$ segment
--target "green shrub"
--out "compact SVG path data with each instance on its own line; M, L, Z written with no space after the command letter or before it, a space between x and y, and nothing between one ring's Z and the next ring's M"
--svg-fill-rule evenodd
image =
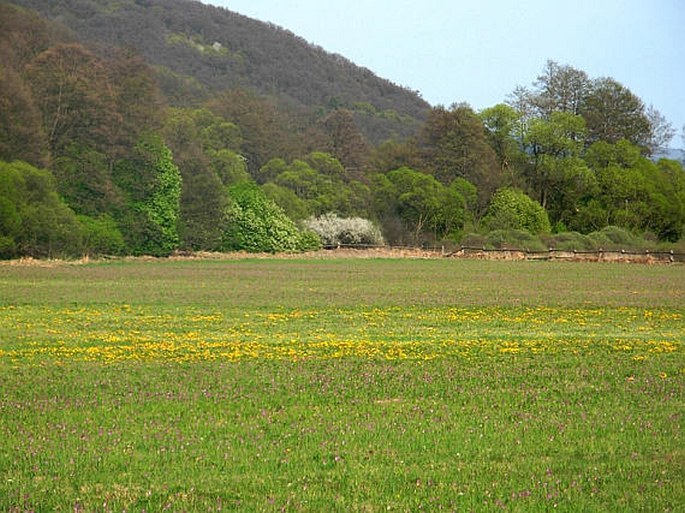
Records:
M105 214L96 218L85 216L76 216L81 226L81 250L84 255L119 255L124 253L126 249L126 245L123 236L119 230L115 221L111 216Z
M524 230L509 229L511 230L494 230L487 235L485 241L485 247L492 249L515 249L529 251L544 251L548 249L539 238Z
M640 250L646 248L648 245L646 241L642 240L624 229L616 226L608 226L599 231L591 233L587 236L595 243L596 248L608 250Z
M460 241L461 246L468 247L476 248L480 248L485 247L486 243L486 236L482 234L476 233L468 233L463 236Z
M300 231L292 220L286 216L282 209L266 196L258 186L251 182L244 182L232 186L229 190L229 204L227 209L221 249L225 251L272 252L294 252L318 249L320 245L317 236Z
M16 255L16 246L15 242L13 238L8 236L0 235L0 259L10 259Z
M36 168L26 162L17 161L10 163L0 162L0 238L0 257L11 258L18 256L45 257L64 257L78 254L79 227L75 214L57 193L53 176L49 171Z
M549 218L547 213L543 207L520 190L512 188L504 188L497 191L493 197L484 220L484 225L490 230L525 230L532 234L549 233L551 229Z
M597 244L593 239L586 235L575 232L562 232L554 235L546 240L548 247L564 251L571 251L575 250L580 251L592 251L597 249Z

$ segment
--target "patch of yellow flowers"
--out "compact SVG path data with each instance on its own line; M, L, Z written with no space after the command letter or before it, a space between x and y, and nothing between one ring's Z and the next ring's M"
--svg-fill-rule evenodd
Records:
M237 361L249 359L290 360L354 358L380 360L427 360L445 357L467 358L500 355L529 356L558 353L587 354L606 352L625 355L636 361L659 355L683 352L685 336L681 313L677 311L653 311L633 309L495 308L379 308L351 310L248 312L205 312L194 309L156 311L151 307L132 307L128 304L86 308L56 308L29 306L0 307L0 362L29 363L84 361L111 363L130 361L160 361L183 362L208 361Z

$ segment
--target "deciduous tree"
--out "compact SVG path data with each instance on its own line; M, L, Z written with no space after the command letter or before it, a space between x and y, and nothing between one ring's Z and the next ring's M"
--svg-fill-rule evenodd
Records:
M477 186L479 194L479 205L484 206L493 192L502 184L503 179L502 172L495 153L488 142L486 131L481 120L470 107L463 105L455 105L449 110L439 107L431 111L418 139L419 152L422 157L422 168L433 175L443 184L447 185L460 176Z

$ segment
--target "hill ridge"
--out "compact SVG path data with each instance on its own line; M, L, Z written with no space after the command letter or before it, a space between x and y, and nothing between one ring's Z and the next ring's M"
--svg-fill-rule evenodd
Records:
M417 93L379 76L339 54L331 53L278 25L254 19L222 7L205 4L195 0L123 0L114 4L100 0L59 0L47 2L40 0L13 0L12 3L35 10L50 19L66 25L85 41L106 46L131 48L156 67L164 79L162 86L167 90L191 85L196 90L189 96L168 94L182 104L194 101L193 96L209 94L228 89L246 89L261 95L276 97L282 103L297 109L326 109L344 107L371 118L377 118L375 123L361 123L370 140L377 143L394 135L402 137L413 134L431 106Z

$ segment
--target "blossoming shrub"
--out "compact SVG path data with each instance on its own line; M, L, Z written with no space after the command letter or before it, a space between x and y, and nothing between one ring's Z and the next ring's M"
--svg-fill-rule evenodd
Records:
M382 235L380 229L369 220L357 217L351 218L340 218L334 213L327 213L317 217L311 217L304 222L305 227L317 234L324 246L352 245L353 246L375 246L384 245L384 240Z

